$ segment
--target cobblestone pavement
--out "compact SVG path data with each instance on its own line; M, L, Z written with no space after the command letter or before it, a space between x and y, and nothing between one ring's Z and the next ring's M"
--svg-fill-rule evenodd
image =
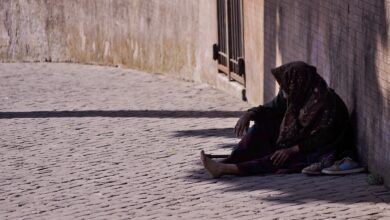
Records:
M216 180L210 179L201 166L198 153L203 148L207 152L228 153L232 145L238 141L232 134L232 128L240 114L248 105L205 85L173 80L169 77L116 68L71 64L36 63L32 64L0 64L0 164L1 168L0 183L0 219L304 219L379 219L390 219L390 193L382 186L371 186L366 183L366 174L341 177L333 176L309 177L299 174L244 177L227 177Z

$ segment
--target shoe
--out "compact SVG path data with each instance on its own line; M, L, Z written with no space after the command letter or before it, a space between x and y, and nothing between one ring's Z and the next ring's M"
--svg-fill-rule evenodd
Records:
M366 169L365 168L360 166L357 162L353 161L351 158L347 157L346 157L341 160L335 162L333 166L326 168L322 169L322 173L327 174L336 175L340 175L356 173L362 172Z
M303 169L302 170L301 172L308 175L320 175L321 173L322 168L321 163L322 162L316 162L318 163L314 163L308 166Z
M323 156L320 162L317 162L310 165L304 168L301 172L308 175L318 175L322 174L321 171L325 168L332 166L332 165L334 161L334 154L330 154Z

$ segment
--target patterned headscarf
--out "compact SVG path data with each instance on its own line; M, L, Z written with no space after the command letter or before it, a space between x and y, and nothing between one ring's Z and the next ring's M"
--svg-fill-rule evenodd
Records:
M335 112L335 105L333 96L331 95L331 91L324 79L317 73L316 68L301 61L291 62L271 70L272 73L281 87L281 88L288 96L287 100L288 106L281 125L277 144L282 147L289 147L296 144L304 138L314 133L320 129L329 127L333 123Z

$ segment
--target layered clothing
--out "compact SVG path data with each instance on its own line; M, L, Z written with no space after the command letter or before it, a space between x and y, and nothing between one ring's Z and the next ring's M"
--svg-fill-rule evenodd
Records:
M300 170L311 163L316 162L323 156L329 154L340 154L347 151L344 149L352 149L349 115L347 108L341 98L330 88L322 77L317 73L316 68L303 62L292 62L271 70L281 89L277 96L271 101L266 104L247 110L254 113L253 119L256 123L242 139L229 158L225 160L225 163L236 163L240 170L249 174L279 172L282 170L285 172L300 172ZM298 145L300 152L291 156L282 167L278 167L274 166L270 158L274 152L280 149L292 147ZM287 98L284 98L282 90L287 94Z

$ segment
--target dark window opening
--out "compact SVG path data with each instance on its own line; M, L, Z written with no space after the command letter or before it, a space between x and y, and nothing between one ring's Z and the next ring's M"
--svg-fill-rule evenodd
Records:
M218 61L218 71L227 75L229 80L233 80L245 85L245 70L244 59L243 36L243 19L242 0L217 0L218 38L218 43L214 45L214 59Z

